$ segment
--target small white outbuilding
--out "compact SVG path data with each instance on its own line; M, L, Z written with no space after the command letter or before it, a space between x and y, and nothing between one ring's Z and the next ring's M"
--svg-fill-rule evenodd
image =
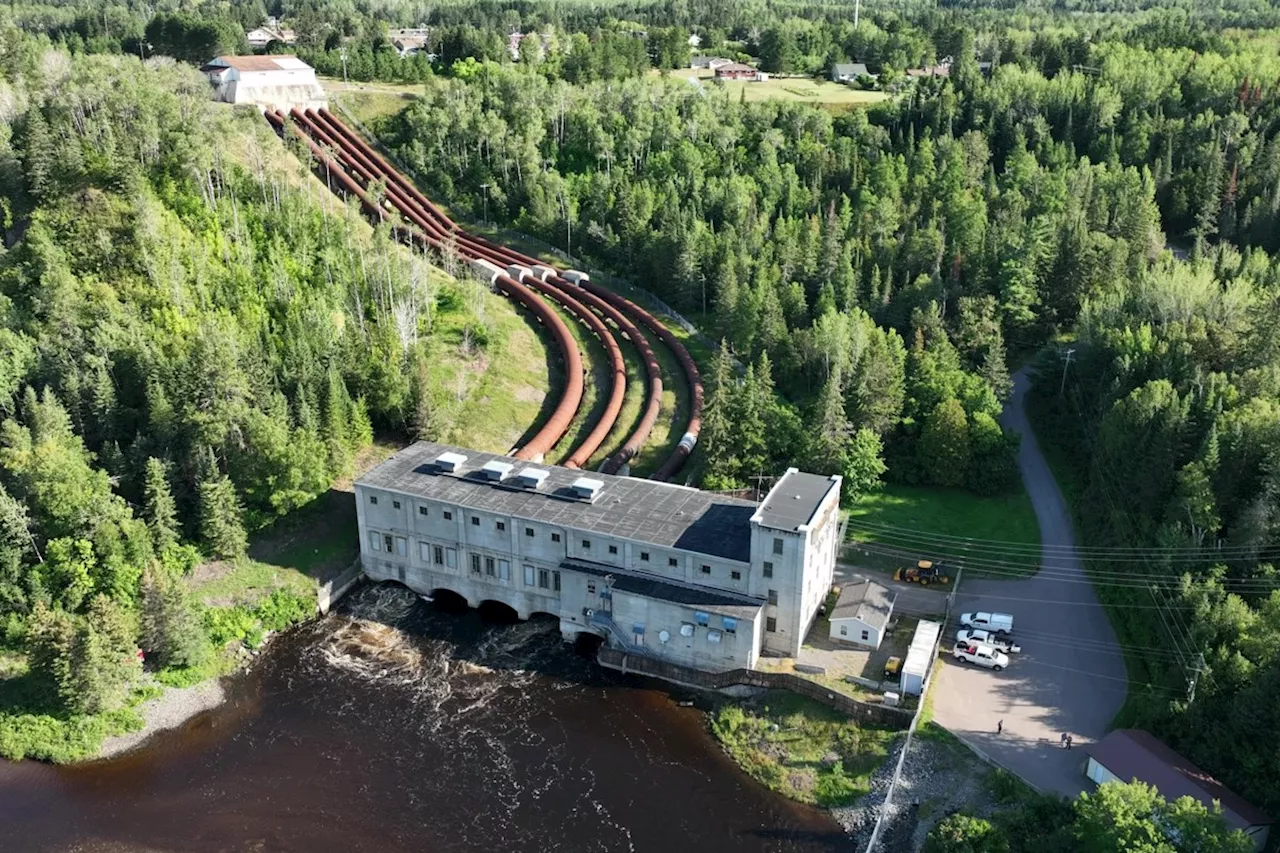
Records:
M896 598L896 593L884 586L865 579L842 587L838 601L829 618L831 639L874 649L879 648L887 628Z

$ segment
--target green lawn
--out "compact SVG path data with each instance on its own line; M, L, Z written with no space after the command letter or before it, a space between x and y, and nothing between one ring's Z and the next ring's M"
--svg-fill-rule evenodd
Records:
M966 574L1004 577L1032 575L1038 562L1039 529L1033 509L1025 491L998 497L982 497L962 490L915 486L887 485L882 490L863 497L849 513L848 538L864 546L847 548L846 559L873 568L890 569L920 559L938 559L966 563ZM1009 555L1007 543L1027 547Z
M749 705L729 704L722 706L711 719L712 731L736 762L753 778L775 791L802 802L828 807L847 805L869 792L869 777L886 760L891 743L900 733L888 729L858 725L844 714L788 691L771 691Z
M684 70L677 72L672 72L672 76L688 80L697 79L706 90L712 92L724 90L734 100L745 98L749 103L774 99L805 103L832 108L846 108L869 105L887 100L889 96L882 92L853 89L847 85L804 77L771 78L762 82L742 80L727 80L722 84L714 81L714 73L703 70Z

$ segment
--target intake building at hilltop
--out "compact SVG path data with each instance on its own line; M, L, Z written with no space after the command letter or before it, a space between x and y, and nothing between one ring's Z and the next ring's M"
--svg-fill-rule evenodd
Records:
M511 458L422 441L401 451L355 482L363 570L370 579L399 581L424 596L448 589L475 607L486 601L502 602L524 619L539 613L555 616L566 641L584 633L599 635L610 647L712 672L754 666L762 651L794 657L831 584L838 545L840 476L823 477L789 469L760 504L670 484L519 461Z

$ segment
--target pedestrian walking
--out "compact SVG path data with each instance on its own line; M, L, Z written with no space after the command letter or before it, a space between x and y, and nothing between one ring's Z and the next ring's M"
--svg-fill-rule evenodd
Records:
M1068 750L1072 750L1073 739L1071 735L1067 735L1066 740L1066 747Z
M997 733L998 735L1002 734L1003 726L1003 721L1002 719L998 721L997 728Z

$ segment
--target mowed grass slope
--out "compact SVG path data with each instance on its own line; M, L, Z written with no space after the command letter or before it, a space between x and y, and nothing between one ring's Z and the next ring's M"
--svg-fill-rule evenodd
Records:
M892 568L921 558L965 563L966 574L985 574L1002 577L1016 577L1033 575L1039 563L1039 527L1029 498L1023 489L1012 495L985 497L957 489L887 484L881 491L864 496L850 511L847 536L854 544L845 559L873 568Z
M749 102L780 100L811 104L831 108L847 108L870 105L887 100L889 96L883 92L854 89L846 85L807 77L770 77L767 81L739 80L717 81L711 71L686 69L672 72L672 76L690 81L690 85L699 85L709 93L724 91L734 100L743 99Z

